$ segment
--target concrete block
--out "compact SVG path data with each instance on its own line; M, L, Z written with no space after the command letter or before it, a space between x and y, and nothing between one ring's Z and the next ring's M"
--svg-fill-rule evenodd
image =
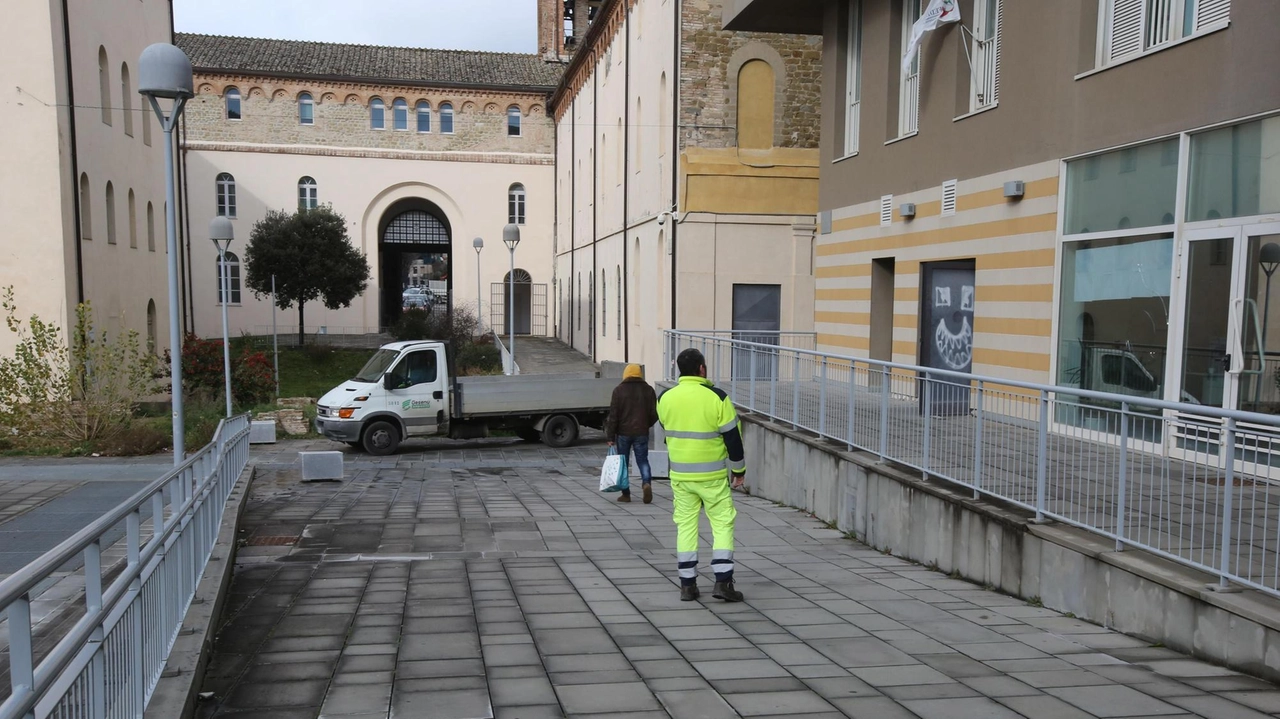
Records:
M250 444L272 444L276 443L276 422L272 421L252 421L250 431Z
M649 454L649 460L651 468L652 477L669 478L669 455L667 451L651 451Z
M338 451L305 451L299 452L302 468L302 478L304 482L312 481L339 480L343 479L343 454Z

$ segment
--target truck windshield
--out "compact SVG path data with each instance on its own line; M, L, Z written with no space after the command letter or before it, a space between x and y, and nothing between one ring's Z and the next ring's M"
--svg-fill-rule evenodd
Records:
M352 381L371 383L379 381L388 368L394 363L399 354L397 350L379 349L370 359Z

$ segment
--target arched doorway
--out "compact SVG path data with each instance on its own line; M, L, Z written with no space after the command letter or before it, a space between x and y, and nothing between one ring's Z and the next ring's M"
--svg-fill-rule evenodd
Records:
M514 271L514 306L515 334L527 335L532 333L533 286L531 274L523 269L517 267ZM502 310L504 319L503 326L504 334L511 334L511 319L506 317L507 310L512 307L512 272L507 272L503 279Z
M425 309L432 312L450 312L452 296L451 249L451 229L445 214L437 205L421 198L408 198L392 204L384 213L379 228L380 325L385 328L395 323L405 308Z

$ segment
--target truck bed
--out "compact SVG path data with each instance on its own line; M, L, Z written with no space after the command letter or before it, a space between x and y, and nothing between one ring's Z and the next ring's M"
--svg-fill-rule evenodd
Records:
M615 378L597 378L590 375L533 375L464 377L457 380L453 416L460 419L478 417L512 415L542 415L562 412L602 411L609 408L613 389L618 385L620 380Z

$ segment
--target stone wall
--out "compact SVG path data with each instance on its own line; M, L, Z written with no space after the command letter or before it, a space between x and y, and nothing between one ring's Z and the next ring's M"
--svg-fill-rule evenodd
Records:
M335 84L289 84L257 78L203 75L197 78L198 95L188 103L185 116L187 140L203 142L328 146L420 151L552 154L554 145L554 121L545 114L546 97L538 93L491 93L461 90L442 90L389 86L358 86ZM241 121L226 119L223 96L227 87L235 87L241 92ZM314 125L303 125L299 122L297 96L303 91L311 94L314 101ZM376 96L386 104L386 130L371 129L369 101ZM396 98L404 98L409 104L408 130L394 130L393 103ZM431 104L431 133L417 133L416 104L423 99ZM521 137L507 136L507 109L512 105L520 105L523 115ZM441 134L439 106L448 101L454 109L454 133Z
M746 59L763 59L775 66L779 91L776 99L774 141L776 147L813 149L819 146L821 102L822 37L726 31L722 29L722 0L684 0L682 18L681 113L682 145L711 149L737 146L736 131L737 104L736 100L737 70Z

